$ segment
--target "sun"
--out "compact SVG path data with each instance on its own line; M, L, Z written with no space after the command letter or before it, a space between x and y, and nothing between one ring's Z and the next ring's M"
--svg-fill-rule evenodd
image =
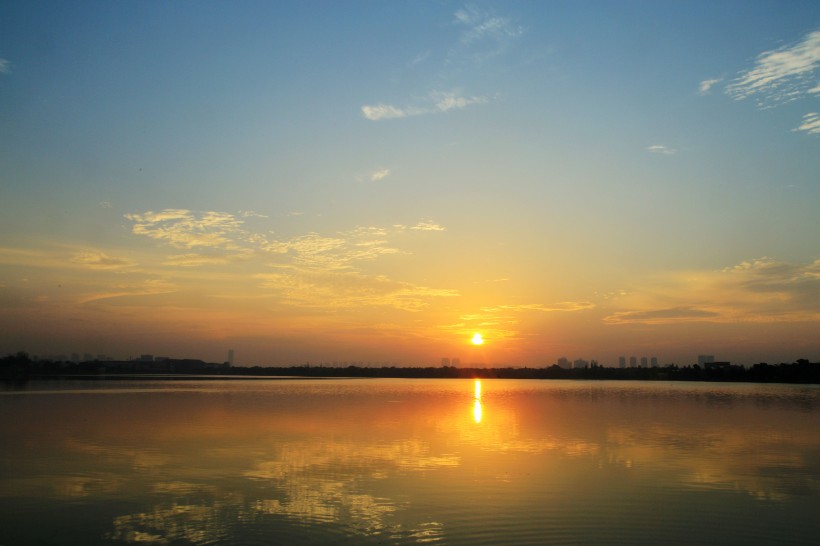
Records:
M473 338L472 336L471 343L474 345L480 345L484 344L484 340L481 334L479 333L474 333Z

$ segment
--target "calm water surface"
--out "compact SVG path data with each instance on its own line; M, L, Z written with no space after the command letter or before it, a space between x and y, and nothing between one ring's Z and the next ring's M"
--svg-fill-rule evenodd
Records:
M820 529L820 388L813 386L616 382L356 379L340 380L192 381L144 380L33 382L18 387L0 386L0 544L416 544L817 544Z

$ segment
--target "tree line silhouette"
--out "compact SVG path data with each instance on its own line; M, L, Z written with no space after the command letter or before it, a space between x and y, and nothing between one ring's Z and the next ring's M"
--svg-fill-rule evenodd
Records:
M476 378L620 380L766 382L789 383L820 383L820 365L801 358L795 362L775 364L759 363L747 368L739 365L703 366L696 365L680 366L621 368L598 366L576 369L566 369L555 365L540 368L520 367L504 367L496 368L444 366L436 367L399 367L395 366L369 367L353 365L340 367L308 364L283 367L232 367L225 364L214 364L192 359L169 359L152 367L140 366L133 362L109 362L93 361L81 362L59 361L34 361L24 351L0 359L0 380L23 380L50 377L73 376L112 377L143 373L166 375L207 375L214 378L231 377L293 377L330 378L353 377L386 378Z

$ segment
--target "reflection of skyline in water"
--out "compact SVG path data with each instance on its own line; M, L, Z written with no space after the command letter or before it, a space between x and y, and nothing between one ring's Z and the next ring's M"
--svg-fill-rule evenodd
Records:
M543 532L542 519L525 520L530 502L548 511L584 504L604 517L628 519L640 515L640 498L634 516L617 503L616 490L661 486L670 495L729 493L739 506L743 497L758 503L798 504L820 498L820 469L812 454L820 452L817 414L785 405L762 405L746 392L739 396L683 392L680 396L559 388L535 382L391 382L380 390L378 381L307 385L311 398L305 400L297 384L256 386L248 390L227 386L228 392L77 398L55 419L52 406L70 398L14 397L25 403L7 409L31 421L29 431L2 429L19 442L4 450L5 460L19 460L20 472L0 474L0 501L46 492L47 498L104 502L115 499L140 499L145 508L113 514L104 535L121 542L168 543L181 540L199 544L266 529L287 534L310 528L321 535L401 542L450 539L492 517L519 522L522 543ZM564 500L560 506L544 502L558 492ZM709 397L724 400L716 410ZM680 517L697 508L686 504ZM128 412L117 411L127 402Z

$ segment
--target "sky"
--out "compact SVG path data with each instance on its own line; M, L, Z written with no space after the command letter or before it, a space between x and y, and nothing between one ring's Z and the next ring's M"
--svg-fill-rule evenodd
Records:
M656 356L660 363L693 364L701 353L741 364L820 359L820 3L814 1L618 2L454 2L434 1L52 2L11 0L0 5L0 354L26 351L34 355L102 354L122 359L147 354L221 362L233 348L237 365L348 363L438 366L444 357L488 365L547 366L564 357L617 365L618 356Z

